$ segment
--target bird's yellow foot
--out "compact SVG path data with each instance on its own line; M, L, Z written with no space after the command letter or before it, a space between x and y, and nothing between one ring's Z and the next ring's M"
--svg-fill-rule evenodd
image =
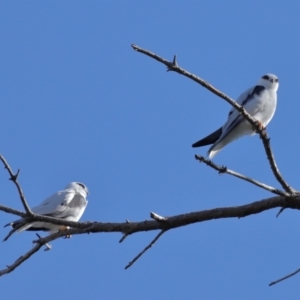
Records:
M263 126L265 125L261 124L263 123L259 121L257 120L256 119L256 124L258 127L260 131L261 131L266 129L267 128ZM253 131L257 132L257 129L253 127L253 129L252 127Z
M67 226L62 225L61 227L60 225L59 232L62 232L69 229L69 227ZM65 239L73 237L71 235L67 235L63 237L65 238Z

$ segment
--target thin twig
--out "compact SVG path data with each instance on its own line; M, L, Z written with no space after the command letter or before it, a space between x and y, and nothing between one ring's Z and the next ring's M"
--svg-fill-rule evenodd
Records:
M42 237L38 234L36 234L39 238L38 240L34 240L33 243L35 243L35 246L30 250L26 253L17 259L13 264L2 270L0 270L0 277L11 272L23 263L42 248L45 245L50 251L51 247L52 246L47 243L58 238L64 235L64 232L58 232L58 233L50 235L44 238Z
M0 270L0 277L11 272L18 267L27 260L34 254L40 250L44 245L47 247L45 250L46 251L51 249L51 245L48 244L48 242L52 241L61 237L69 233L70 229L69 229L64 232L58 232L53 234L46 237L42 237L38 234L35 235L37 235L39 239L38 240L34 240L33 243L35 243L35 246L30 250L26 253L17 259L13 264L2 270ZM85 230L84 233L87 233L87 230Z
M147 250L151 248L164 232L166 232L166 230L161 230L159 234L152 240L148 246L143 249L143 251L142 251L135 257L134 258L131 262L128 263L128 265L126 265L125 270L132 266Z
M43 250L45 251L48 251L52 249L52 246L49 244L47 243L43 244L47 247ZM37 232L36 234L39 239L42 239L44 237L40 236Z
M10 173L10 179L16 186L20 196L21 201L28 216L32 216L33 214L28 204L27 203L25 196L23 192L17 179L20 172L20 170L18 170L16 174L13 174L11 167L9 165L5 159L2 155L0 155L0 159L3 163L6 170L7 168L9 175Z
M286 207L282 207L279 211L276 216L277 219L281 213L286 209Z
M291 195L295 195L296 194L296 190L291 187L284 179L280 172L278 167L277 166L273 152L271 148L270 142L270 138L266 137L263 136L265 135L261 135L262 140L267 157L272 171L274 175L277 180L281 185L284 190Z
M119 241L119 243L121 243L126 239L129 234L128 233L124 233L122 237Z
M12 234L16 232L17 230L17 228L12 228L5 238L4 237L3 242L8 240Z
M0 270L0 277L11 272L16 268L19 266L28 259L34 254L38 251L40 250L40 248L44 245L41 243L37 243L34 247L22 256L16 260L13 264L2 270Z
M290 274L286 276L284 276L284 277L270 283L269 286L275 285L276 284L295 275L300 272L300 267L299 269Z
M2 205L0 205L0 210L7 213L19 216L23 218L26 218L27 214L26 213L12 208Z
M203 162L208 166L216 170L221 174L226 173L233 176L251 183L257 186L273 193L280 196L285 197L289 197L291 196L287 193L270 186L260 182L256 180L239 173L235 172L236 171L231 170L224 166L220 166L200 155L195 155L196 160L198 160L201 162Z
M241 106L232 99L225 94L220 91L204 80L178 66L178 65L174 56L173 63L159 56L154 53L140 47L136 45L132 44L132 48L136 51L144 54L166 65L168 69L174 71L191 79L204 87L219 97L223 99L227 102L243 115L245 118L253 127L260 136L262 140L268 160L270 164L271 169L275 177L282 187L288 194L293 195L295 194L295 190L285 181L280 172L276 164L275 160L270 144L270 140L267 136L266 132L256 120Z

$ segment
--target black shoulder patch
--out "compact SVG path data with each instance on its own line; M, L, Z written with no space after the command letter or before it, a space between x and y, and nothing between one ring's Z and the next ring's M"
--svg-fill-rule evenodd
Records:
M262 86L255 86L251 94L250 93L242 103L241 105L244 106L255 94L258 95L266 88Z

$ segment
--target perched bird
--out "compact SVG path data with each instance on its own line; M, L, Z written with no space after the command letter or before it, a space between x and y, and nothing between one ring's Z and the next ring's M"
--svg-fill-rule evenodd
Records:
M87 187L83 183L77 182L72 182L66 186L64 190L57 192L48 198L44 200L41 204L31 209L34 214L38 214L57 218L62 219L68 221L78 221L81 217L85 210L88 202L86 198L89 193ZM25 230L34 231L50 231L50 234L63 230L67 229L66 226L51 224L52 223L40 222L36 221L29 223L21 225L21 224L24 219L20 219L5 225L5 227L11 225L17 232L21 232Z
M239 96L236 102L245 108L245 110L265 128L272 118L276 110L277 98L277 91L279 86L278 77L272 74L267 74L260 78L256 86L250 88ZM210 160L225 146L235 140L245 135L254 135L255 132L251 124L234 108L232 108L229 113L227 122L220 128L206 137L193 144L192 147L200 147L212 144L208 151L208 156Z

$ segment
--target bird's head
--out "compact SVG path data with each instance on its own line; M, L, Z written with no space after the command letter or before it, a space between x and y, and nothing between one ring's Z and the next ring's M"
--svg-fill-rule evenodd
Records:
M267 89L271 89L277 91L277 90L279 86L279 80L277 76L273 74L267 74L263 76L259 79L257 86L258 85L263 86Z
M66 189L73 189L77 191L79 193L86 198L86 197L89 193L88 189L85 184L78 182L72 182L68 184L65 188Z

